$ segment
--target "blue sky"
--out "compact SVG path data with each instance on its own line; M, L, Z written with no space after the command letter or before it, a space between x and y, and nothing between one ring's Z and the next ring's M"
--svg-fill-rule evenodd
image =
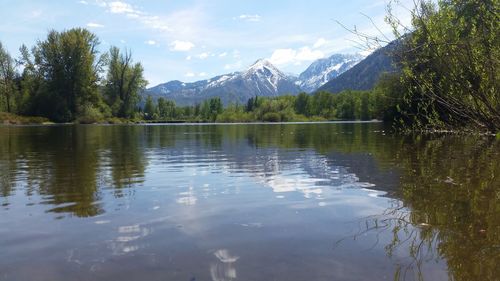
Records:
M2 0L2 6L7 8L0 9L0 40L16 58L20 44L34 45L37 39L44 39L50 29L62 30L77 27L85 27L98 35L101 41L101 51L107 51L111 45L132 50L134 59L144 65L146 79L150 82L149 86L172 80L191 81L206 79L216 75L243 70L260 58L267 58L285 72L299 74L314 60L336 53L355 53L360 51L351 40L356 39L334 21L337 20L350 27L356 25L358 29L376 35L377 31L363 14L369 15L384 32L390 35L390 30L383 21L387 0L308 0L304 1L266 0L205 0L157 0L59 0L55 1L27 0ZM402 20L408 19L405 10L401 9Z

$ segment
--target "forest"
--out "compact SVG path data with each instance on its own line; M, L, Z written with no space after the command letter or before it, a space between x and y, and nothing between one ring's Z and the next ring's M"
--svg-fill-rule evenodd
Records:
M499 23L500 0L425 1L418 0L413 8L411 26L405 26L388 5L386 22L392 27L398 46L392 55L394 62L400 70L396 75L384 75L371 91L345 91L336 95L323 92L271 98L255 97L249 100L247 104L232 104L224 107L218 98L209 99L198 105L182 107L169 100L161 98L155 101L145 96L141 102L141 95L147 84L141 63L134 63L130 50L121 50L113 46L105 53L99 53L100 42L96 35L85 29L77 28L60 32L50 31L45 40L40 40L31 48L21 45L19 58L13 58L0 43L0 113L0 122L40 122L44 121L86 123L151 122L249 122L254 121L277 122L321 120L384 120L403 130L460 130L496 133L500 131L499 60L500 56ZM384 40L370 35L358 34L369 43L381 44ZM28 118L22 116L37 116Z
M218 97L212 98L199 105L189 106L178 106L172 101L160 98L155 103L151 97L147 97L142 117L146 120L162 122L177 122L181 121L198 122L295 122L341 120L390 120L390 114L396 110L388 108L390 104L384 92L383 85L395 77L387 76L373 91L347 91L337 94L333 94L326 92L320 92L313 94L301 93L295 96L289 95L274 97L262 97L256 96L248 100L247 104L231 104L225 107Z

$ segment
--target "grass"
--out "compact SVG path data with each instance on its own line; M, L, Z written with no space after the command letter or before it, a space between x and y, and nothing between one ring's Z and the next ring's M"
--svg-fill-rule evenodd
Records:
M10 113L2 112L0 112L0 124L11 125L22 125L43 124L52 124L49 119L43 117L29 116L22 116Z

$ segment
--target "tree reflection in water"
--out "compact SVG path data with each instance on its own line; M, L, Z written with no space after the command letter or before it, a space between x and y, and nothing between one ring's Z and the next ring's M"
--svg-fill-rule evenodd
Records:
M208 161L224 156L224 164L244 172L249 161L260 161L255 156L255 150L266 148L297 151L309 149L323 155L329 162L345 167L358 176L360 181L374 183L377 189L386 192L392 203L384 213L363 219L362 230L353 237L361 240L363 234L376 233L392 240L384 245L387 256L397 262L394 280L416 279L421 280L427 278L421 268L431 261L445 260L451 280L497 280L500 275L500 192L500 142L489 137L457 136L403 136L384 134L379 127L348 124L322 125L169 126L79 126L18 128L14 127L0 127L0 193L2 208L8 208L13 194L22 192L28 198L39 196L46 212L79 217L92 217L107 211L101 203L104 191L110 189L115 197L131 196L140 189L149 165L158 165L150 161L167 161L171 158L194 162L198 159L184 159L187 147L191 155L207 155ZM397 171L398 178L389 180L374 175L390 175L383 171ZM400 252L409 253L406 260L398 256ZM371 159L369 163L359 159Z
M376 232L378 235L391 233L392 241L384 247L389 258L401 250L409 253L408 261L398 264L393 280L406 280L411 273L416 280L425 280L422 268L425 263L444 258L447 262L450 280L496 280L500 275L500 268L497 264L500 260L500 160L500 143L492 139L477 137L463 137L443 136L441 137L419 137L404 141L392 155L376 152L377 156L382 158L393 157L402 172L400 180L400 187L393 195L396 199L392 200L392 205L383 214L365 218L362 223L362 229L352 237L358 239L364 234Z

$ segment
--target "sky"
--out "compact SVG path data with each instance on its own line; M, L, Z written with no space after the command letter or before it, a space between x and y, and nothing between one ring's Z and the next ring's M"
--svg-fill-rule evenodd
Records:
M100 50L105 53L112 45L132 51L134 61L143 63L149 87L172 80L188 82L206 79L217 75L244 70L259 58L268 59L284 72L298 74L303 71L315 60L337 53L350 53L367 52L356 47L356 37L340 26L337 21L350 28L354 27L369 34L381 35L371 21L386 35L390 36L390 29L384 22L387 0L198 0L24 0L0 0L0 40L7 48L13 57L18 57L21 43L31 47L39 40L45 39L48 31L54 29L60 31L76 27L85 27L101 38ZM403 21L409 20L406 8L411 8L410 0L400 0L403 6L398 11Z

